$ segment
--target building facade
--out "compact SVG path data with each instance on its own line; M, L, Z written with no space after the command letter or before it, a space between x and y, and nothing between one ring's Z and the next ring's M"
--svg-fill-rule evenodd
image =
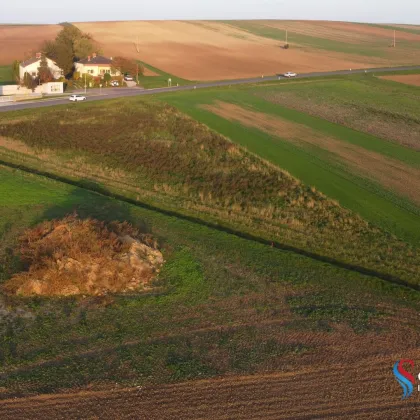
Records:
M41 53L37 53L35 57L31 58L20 63L19 70L19 76L22 81L26 72L34 78L38 76L38 69L40 66L42 55ZM63 70L59 67L56 64L52 59L46 58L47 63L52 75L55 79L60 79L63 75Z
M113 76L120 76L121 74L119 70L113 69L113 62L112 58L108 58L103 56L99 56L94 53L90 56L75 63L75 70L81 74L79 75L88 74L94 77L102 77L107 73Z

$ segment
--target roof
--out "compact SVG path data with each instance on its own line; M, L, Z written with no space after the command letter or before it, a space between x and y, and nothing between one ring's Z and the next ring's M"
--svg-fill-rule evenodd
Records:
M41 61L41 59L39 58L38 58L35 57L31 58L20 63L20 64L22 67L26 67L39 61Z
M41 60L41 58L31 57L33 58L30 58L21 62L19 66L26 67L37 62L40 62ZM54 61L47 57L45 57L48 63L48 61L50 61L54 62Z
M88 58L83 59L77 62L80 64L97 65L110 65L114 62L111 59L103 56L97 56L95 57L91 57L89 62Z

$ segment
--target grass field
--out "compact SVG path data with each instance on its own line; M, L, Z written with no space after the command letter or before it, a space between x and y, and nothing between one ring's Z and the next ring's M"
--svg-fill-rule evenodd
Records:
M0 307L3 315L0 327L3 338L0 347L2 396L55 392L62 390L104 386L123 387L175 382L232 374L259 374L277 371L288 372L308 368L315 372L326 360L337 365L351 356L348 343L360 342L354 349L364 354L365 360L380 350L383 341L390 357L400 349L400 342L419 332L414 315L418 307L418 293L368 277L195 224L130 205L78 188L40 177L0 167L0 222L2 266L18 271L18 262L10 263L14 243L20 231L42 220L62 216L76 210L81 217L93 217L103 220L127 220L160 239L166 262L158 281L165 291L155 294L116 295L103 298L22 299L2 296ZM386 366L377 365L378 373ZM10 274L2 272L3 279Z
M331 148L305 143L293 141L298 135L285 132L284 127L277 127L268 132L263 122L258 126L246 127L237 120L228 119L209 111L205 106L220 101L234 104L276 118L281 122L285 122L312 132L311 138L322 135L342 141L342 147L357 148L357 153L379 160L393 159L415 174L420 164L418 154L409 148L385 140L303 112L283 107L284 97L299 97L311 104L319 102L328 103L329 97L333 105L326 109L334 109L335 102L347 105L347 109L353 109L352 104L356 103L360 110L359 128L368 125L370 114L374 114L373 103L377 95L379 105L377 111L384 123L391 126L393 132L409 133L415 145L417 141L411 132L418 130L416 111L417 103L415 90L408 95L406 86L393 84L388 86L385 81L341 79L310 82L282 83L265 87L224 90L194 93L183 93L165 96L166 100L253 152L286 170L307 184L315 187L344 206L360 214L366 219L417 245L420 231L418 205L412 201L418 199L415 186L416 178L406 180L413 188L411 198L405 195L404 187L391 189L381 178L386 169L374 174L352 169L346 156L337 159L337 150L331 157ZM398 108L393 100L386 101L386 97L381 93L384 88L393 90L394 96L401 95L401 104ZM358 104L352 97L353 93L364 90L368 92ZM273 97L280 98L282 105L273 102ZM393 119L385 117L395 112ZM353 125L355 121L349 118L349 125ZM306 105L305 112L311 107Z
M177 95L174 104L183 108L188 107L222 122L217 129L265 159L270 160L270 153L274 164L290 170L277 156L298 166L311 180L304 185L283 171L238 147L225 138L188 118L168 105L149 99L128 99L98 104L87 104L7 114L0 128L2 160L66 177L71 181L80 182L87 178L103 187L136 201L254 235L324 257L394 275L410 284L417 285L420 280L415 268L419 261L415 248L418 243L418 231L412 229L418 222L417 207L403 197L396 196L375 184L371 187L377 194L370 198L368 181L350 172L351 179L342 181L341 175L334 184L330 174L334 168L332 160L330 171L309 171L308 152L290 144L273 140L272 134L255 129L244 130L239 123L227 121L211 112L202 109L206 92L197 96ZM342 193L344 185L360 184L344 192L349 202L363 199L370 218L370 225L353 212L344 209L310 186L320 187L313 173L331 189L323 193ZM274 105L248 93L239 91L234 94L237 101L245 103L251 99L254 106L260 103L274 109ZM403 148L390 144L388 153L400 152L403 166L413 164ZM187 99L200 100L195 108L186 102L178 102ZM212 102L219 91L208 91L207 95ZM221 92L231 95L230 89ZM412 243L401 242L400 237ZM319 163L324 156L320 152ZM359 210L354 204L352 210Z
M148 64L140 61L143 66L151 72L155 74L150 76L146 74L143 76L139 77L139 85L147 89L159 88L168 86L168 80L171 79L172 86L181 86L186 85L192 83L192 82L175 76L171 74L167 73Z
M0 85L14 84L11 65L8 66L6 65L4 66L0 66Z

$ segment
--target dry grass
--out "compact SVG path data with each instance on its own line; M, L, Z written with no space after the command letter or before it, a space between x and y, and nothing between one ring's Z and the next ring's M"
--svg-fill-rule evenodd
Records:
M390 188L396 193L407 197L415 203L420 205L420 170L406 165L399 161L332 137L328 137L324 134L301 124L293 123L281 118L254 111L229 103L218 102L214 105L205 108L224 118L238 122L248 127L257 128L271 134L293 142L303 147L310 145L319 147L333 154L357 173L361 173L368 178L378 182L386 188Z
M74 215L64 219L45 222L25 232L20 239L19 256L28 267L28 271L16 274L6 282L3 289L6 293L23 296L40 295L46 296L93 295L137 290L150 288L150 282L157 275L163 262L162 254L157 249L157 244L150 235L143 234L126 223L112 223L108 225L91 219L81 220Z

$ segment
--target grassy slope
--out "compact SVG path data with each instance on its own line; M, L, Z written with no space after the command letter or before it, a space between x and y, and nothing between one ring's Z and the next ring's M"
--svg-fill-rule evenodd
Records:
M339 201L342 205L359 213L366 219L379 225L405 239L418 244L420 240L420 220L416 208L406 200L396 196L382 187L375 185L360 177L347 175L340 169L327 164L324 158L307 152L284 141L256 129L245 128L238 123L228 121L198 107L201 104L211 103L216 99L251 106L258 110L283 117L292 121L301 123L374 151L399 159L413 166L419 166L419 155L410 150L362 133L292 110L268 103L253 94L261 90L244 90L217 90L195 93L180 93L164 96L165 100L237 142L253 152L283 168L307 184L312 185L329 196ZM308 89L308 85L293 85L302 90ZM313 89L323 89L321 85ZM263 89L273 90L272 86Z
M55 300L37 299L7 299L8 316L1 318L0 329L3 338L0 342L1 379L3 392L52 392L64 388L103 384L128 386L195 379L231 373L239 374L280 369L286 363L295 366L302 353L320 351L311 338L311 332L332 331L337 322L346 323L355 331L361 333L371 330L374 322L404 307L418 307L418 293L286 252L261 245L201 226L115 201L74 187L0 167L0 198L3 205L0 210L0 265L19 269L10 265L10 253L5 251L16 244L16 237L24 228L47 218L60 217L76 209L81 217L90 216L106 220L128 220L159 238L167 263L158 281L167 291L157 295L135 295L117 296L110 300L90 299L79 302L71 297ZM284 334L293 334L298 331L307 331L307 339L284 341ZM12 273L2 273L3 279Z
M139 76L139 85L147 89L159 88L168 86L168 81L170 78L172 82L172 86L176 86L178 84L181 86L186 85L192 83L192 82L175 76L171 74L165 72L144 62L138 61L145 67L157 74L157 76Z
M344 210L307 186L300 184L278 170L255 157L234 148L230 142L172 109L151 100L133 98L96 104L84 104L76 108L68 106L7 114L7 118L18 119L17 123L0 125L0 135L23 140L35 149L24 154L2 149L4 159L51 172L79 182L81 177L89 178L126 197L232 228L324 256L394 274L413 284L418 284L418 277L412 273L417 256L410 251L410 246L368 224L358 216ZM265 140L254 136L254 131L238 130L237 126L225 124L232 129L231 138L239 142L245 138L271 152L275 158L280 150L275 146L267 149L264 144L270 141L270 135ZM308 155L292 156L296 147L289 149L289 159L310 175L318 174L315 167L313 173L308 171ZM344 183L331 181L326 172L323 181L340 191ZM363 198L372 208L372 212L382 208L366 194ZM390 227L390 231L404 231L404 222ZM39 147L45 150L41 155L35 150ZM235 138L246 131L246 137ZM70 118L73 123L65 125ZM320 167L326 164L319 160Z

